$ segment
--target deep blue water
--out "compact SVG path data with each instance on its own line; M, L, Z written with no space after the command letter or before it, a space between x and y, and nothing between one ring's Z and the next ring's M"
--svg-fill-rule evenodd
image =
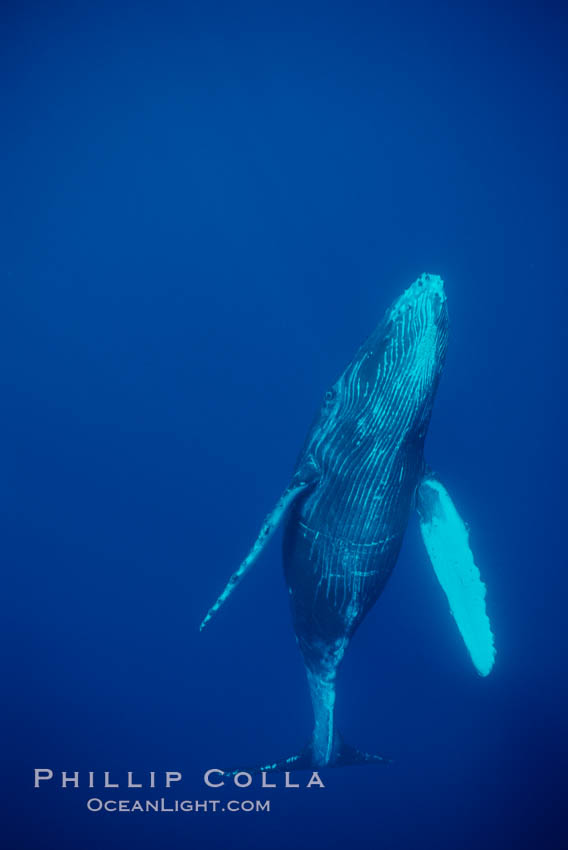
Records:
M7 850L118 848L386 848L452 850L566 846L567 695L566 416L566 209L567 205L566 22L555 4L468 4L457 8L417 3L21 3L3 6L2 61L4 79L2 305L2 524L5 674L3 774L8 823L2 834ZM33 768L73 771L183 771L183 788L137 795L199 799L265 798L265 791L206 790L201 778L206 767L258 763L297 751L311 733L311 708L291 627L277 541L202 636L198 624L285 486L319 400L394 298L424 270L444 276L451 318L448 358L427 441L427 459L444 480L471 529L471 542L485 581L498 654L492 676L478 678L464 650L412 519L397 567L385 592L355 637L340 676L338 722L349 742L392 757L390 767L323 771L326 789L270 791L271 813L97 814L86 811L89 789L33 788ZM102 797L133 798L133 792L97 792Z

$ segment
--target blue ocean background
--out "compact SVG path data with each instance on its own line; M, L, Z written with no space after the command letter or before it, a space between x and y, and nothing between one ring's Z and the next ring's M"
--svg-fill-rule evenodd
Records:
M567 207L566 16L556 4L288 3L4 3L3 56L2 440L4 846L9 850L116 848L384 848L390 850L566 846L567 696L566 418L566 235ZM255 764L294 753L309 739L312 718L302 662L293 637L277 541L203 634L199 622L252 542L266 513L284 490L320 399L395 297L425 270L445 278L451 320L449 350L427 442L427 454L471 528L471 543L488 589L487 602L498 651L495 669L486 680L474 673L412 519L394 575L349 648L338 688L338 723L349 743L393 758L389 766L322 771L325 790L206 789L201 779L206 768ZM184 783L170 792L95 792L95 797L271 800L271 813L117 814L87 812L88 789L33 788L33 768L87 772L183 771Z

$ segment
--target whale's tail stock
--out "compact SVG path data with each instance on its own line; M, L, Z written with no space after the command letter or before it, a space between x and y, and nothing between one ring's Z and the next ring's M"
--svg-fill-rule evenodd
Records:
M299 770L316 770L326 768L368 764L388 764L391 759L362 751L345 743L334 722L335 693L335 671L329 676L318 675L307 669L307 673L314 714L314 728L311 740L299 753L265 765L223 771L226 776L233 776L240 772L250 773L287 772Z

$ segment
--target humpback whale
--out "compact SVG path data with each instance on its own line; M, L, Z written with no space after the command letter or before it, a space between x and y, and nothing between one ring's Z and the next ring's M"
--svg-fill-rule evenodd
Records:
M335 725L334 713L337 673L353 634L380 595L396 563L411 511L416 508L425 548L476 670L483 677L491 671L495 656L494 641L485 606L485 588L470 548L468 531L444 485L424 460L424 443L446 354L448 327L447 301L441 277L423 273L392 305L381 322L324 397L298 459L291 481L271 513L267 516L254 545L203 620L201 630L231 594L258 557L279 524L284 520L283 563L297 641L304 659L314 715L314 730L309 744L297 754L252 770L271 771L386 762L384 757L361 751L345 743Z

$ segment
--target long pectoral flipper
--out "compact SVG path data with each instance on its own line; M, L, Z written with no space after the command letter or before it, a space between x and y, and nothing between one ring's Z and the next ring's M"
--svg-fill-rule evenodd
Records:
M284 517L288 509L298 496L314 486L317 481L318 475L317 469L311 465L304 470L296 474L274 508L265 519L258 536L247 556L230 578L225 588L214 604L207 613L200 626L201 631L216 612L232 593L258 557Z
M474 560L469 544L468 531L445 488L435 477L425 477L417 492L417 509L419 514L421 534L437 577L446 595L454 618L475 666L480 675L485 676L492 670L495 656L494 640L486 610L485 601L486 589Z

